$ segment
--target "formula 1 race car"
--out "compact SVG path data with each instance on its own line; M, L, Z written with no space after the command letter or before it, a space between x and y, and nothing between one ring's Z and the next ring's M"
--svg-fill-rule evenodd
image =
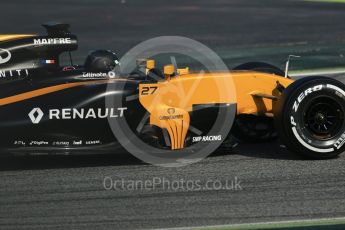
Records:
M284 71L266 63L246 63L229 72L206 73L201 77L195 73L191 73L188 68L178 69L173 65L165 65L163 72L155 66L155 60L138 60L138 67L145 70L128 73L115 72L120 60L113 52L101 50L90 53L83 66L73 65L60 66L60 54L77 50L77 37L70 33L68 24L53 23L44 25L48 32L47 36L29 35L0 35L0 126L1 134L0 145L2 154L48 154L109 153L124 150L124 138L128 145L133 145L137 139L149 146L174 152L192 147L196 143L223 142L228 138L213 128L220 113L235 105L236 118L233 125L225 123L231 131L231 135L244 141L269 141L279 136L288 148L295 152L314 158L322 159L335 157L344 151L345 135L345 86L336 80L324 77L309 77L294 81L287 76ZM111 127L112 121L127 124L133 134L129 136L129 130L121 132L119 126ZM186 92L193 92L188 96L181 97L179 88Z

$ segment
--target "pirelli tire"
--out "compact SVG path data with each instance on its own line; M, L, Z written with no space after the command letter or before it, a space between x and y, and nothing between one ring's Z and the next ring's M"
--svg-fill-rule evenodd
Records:
M281 139L285 144L287 148L295 152L314 159L325 159L334 158L344 152L345 134L345 86L340 82L331 78L321 77L311 77L298 80L293 83L284 91L274 107L275 125Z

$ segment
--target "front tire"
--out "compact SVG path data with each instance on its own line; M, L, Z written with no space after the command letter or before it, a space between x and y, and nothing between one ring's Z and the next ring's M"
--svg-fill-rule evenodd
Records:
M291 84L283 93L281 97L275 106L274 110L275 122L279 135L282 140L289 149L302 155L317 159L324 159L333 158L344 152L345 134L345 85L336 80L324 77L313 77L298 80Z

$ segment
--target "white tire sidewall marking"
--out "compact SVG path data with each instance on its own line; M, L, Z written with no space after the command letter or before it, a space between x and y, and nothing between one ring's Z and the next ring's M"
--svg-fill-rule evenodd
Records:
M292 127L292 130L295 136L300 143L305 147L310 150L315 152L326 153L333 152L334 150L334 148L324 149L320 149L312 146L305 142L300 136L297 131L296 127Z
M337 141L336 141L335 146L338 150L339 149L345 144L345 131ZM330 84L327 84L327 87L331 88L335 90L340 93L345 97L345 91L338 87ZM336 144L341 143L338 145Z
M335 90L339 92L345 97L345 91L338 87L330 84L327 84L327 88L330 88Z
M296 128L297 124L294 121L296 120L294 116L292 114L290 117L290 125L292 125L292 131L294 135L299 142L301 144L308 149L315 152L323 153L327 153L335 151L335 149L333 148L324 149L315 147L310 145L306 142L303 139L299 134ZM323 85L322 89L324 89L324 86L326 86L326 88L329 88L335 90L335 91L341 93L345 98L345 91L338 87L331 84L329 84L325 85ZM294 106L297 102L298 104L297 110L293 113L293 114L297 113L300 106L299 106L305 98L307 96L313 93L319 92L317 91L313 91L313 92L305 96L302 100L298 101L298 99L296 99L293 105ZM310 92L310 89L314 88L319 85L315 85L317 86L313 86L302 92L300 95L304 93L305 92ZM343 146L339 146L338 150L340 148ZM292 111L294 111L294 108L292 108ZM345 133L341 135L341 136L345 135ZM337 143L341 138L336 142Z

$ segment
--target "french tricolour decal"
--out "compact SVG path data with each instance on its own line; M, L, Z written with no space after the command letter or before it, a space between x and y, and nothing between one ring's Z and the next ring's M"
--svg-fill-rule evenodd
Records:
M42 63L45 64L55 64L55 60L42 60Z

